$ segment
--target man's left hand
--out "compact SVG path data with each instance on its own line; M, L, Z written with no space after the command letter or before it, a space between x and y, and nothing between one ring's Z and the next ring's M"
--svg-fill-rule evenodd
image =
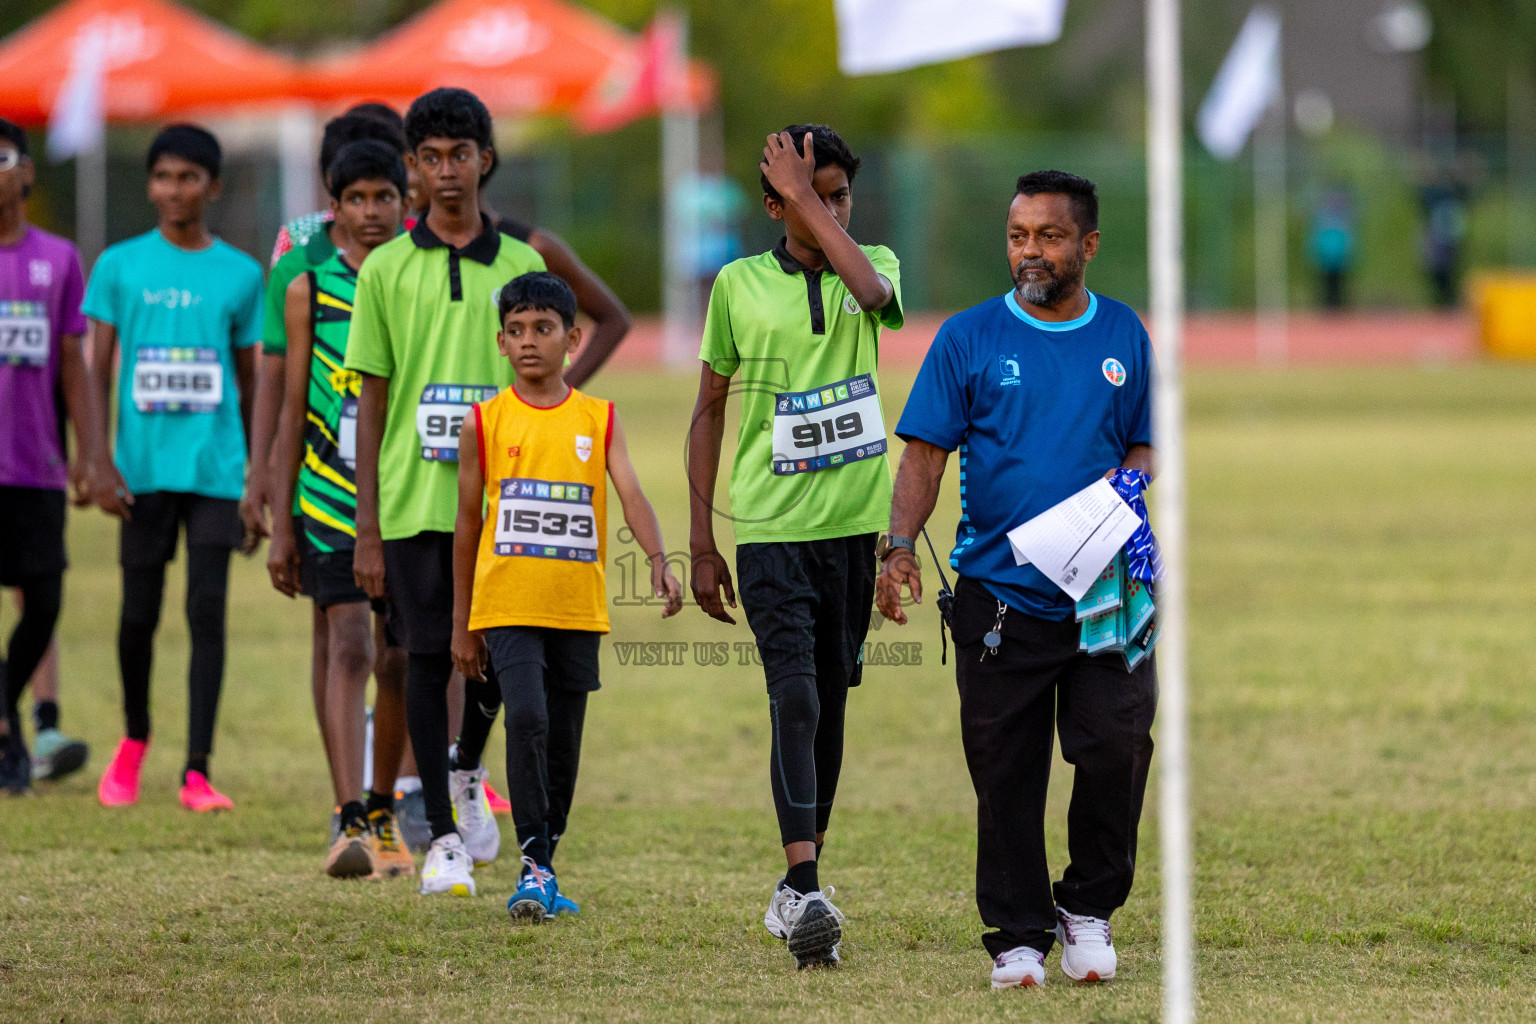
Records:
M913 552L905 549L899 549L887 558L876 581L876 602L878 610L889 620L903 626L909 620L902 606L901 593L903 586L909 587L914 602L920 604L922 599L922 588L920 568Z

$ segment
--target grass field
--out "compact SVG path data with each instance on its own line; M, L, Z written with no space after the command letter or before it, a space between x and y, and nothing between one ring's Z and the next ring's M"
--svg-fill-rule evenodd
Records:
M34 798L0 805L0 1021L532 1020L1156 1021L1160 1003L1156 821L1148 810L1137 889L1115 921L1121 977L1105 987L1072 987L1055 968L1044 990L991 993L973 898L973 800L960 752L952 667L941 667L932 609L903 631L887 624L871 641L922 641L921 666L871 666L851 702L847 766L822 873L850 918L840 971L798 973L759 922L781 862L765 776L767 722L761 677L752 666L681 666L622 666L605 646L605 688L591 704L578 806L558 863L564 888L585 907L580 919L518 929L502 910L516 875L508 859L478 872L480 897L420 899L409 882L337 883L320 876L330 794L308 699L306 609L273 594L258 560L234 572L229 667L213 776L238 805L225 817L194 818L175 804L184 730L186 638L178 583L168 597L157 662L156 735L138 808L108 813L94 802L94 782L120 730L113 634L118 595L114 532L95 514L75 517L64 624L65 725L94 744L88 770ZM1190 381L1192 692L1200 1015L1211 1022L1536 1020L1536 718L1531 611L1536 605L1536 369L1475 367L1196 373ZM683 377L602 378L594 392L618 399L643 476L673 548L687 547L682 443L692 391ZM693 608L663 624L654 609L618 607L613 640L742 641L750 634L711 623ZM1058 761L1049 831L1053 865L1064 864L1068 773ZM945 534L956 518L953 478L935 521ZM887 374L886 393L899 404L908 381Z

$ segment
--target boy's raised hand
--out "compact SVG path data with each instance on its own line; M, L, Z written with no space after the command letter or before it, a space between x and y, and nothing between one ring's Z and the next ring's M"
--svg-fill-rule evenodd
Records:
M815 156L812 133L806 133L802 141L803 154L795 151L793 137L787 131L768 136L760 168L770 184L786 202L814 194Z
M651 586L656 597L665 599L665 606L661 616L664 620L681 610L683 597L681 585L664 558L651 562Z

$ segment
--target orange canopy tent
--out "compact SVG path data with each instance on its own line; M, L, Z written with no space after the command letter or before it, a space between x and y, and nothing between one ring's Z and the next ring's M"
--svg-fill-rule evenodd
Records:
M526 115L574 113L604 102L635 78L642 50L635 37L596 14L558 0L444 0L357 52L314 66L307 76L306 92L315 102L339 104L367 99L383 99L403 106L416 96L439 86L458 86L476 93L496 115ZM713 88L709 75L700 69L691 70L682 100L692 106L707 101Z
M99 33L104 65L102 87L105 118L109 121L154 120L198 110L281 102L300 93L299 68L286 58L266 50L214 22L165 0L71 0L0 41L0 115L22 124L46 123L83 39Z

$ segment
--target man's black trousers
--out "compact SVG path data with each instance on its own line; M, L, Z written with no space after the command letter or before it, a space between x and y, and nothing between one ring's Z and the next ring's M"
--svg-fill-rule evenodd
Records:
M1091 657L1078 651L1079 624L1034 618L1010 607L1004 615L1001 646L983 659L983 637L997 622L998 600L979 582L963 578L957 585L954 630L963 745L976 794L978 819L977 900L983 923L992 928L982 939L992 956L1021 945L1050 951L1058 905L1070 913L1108 919L1126 900L1133 883L1138 825L1152 752L1151 732L1157 697L1156 673L1151 656L1131 672L1117 653ZM1069 866L1053 887L1046 858L1044 818L1055 728L1060 734L1063 758L1076 767L1068 816Z

